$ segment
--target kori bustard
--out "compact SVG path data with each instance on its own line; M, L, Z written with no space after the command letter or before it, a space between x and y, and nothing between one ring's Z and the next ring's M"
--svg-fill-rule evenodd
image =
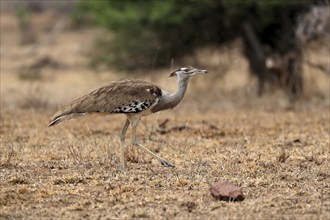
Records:
M142 145L137 142L136 133L136 129L141 117L160 111L173 108L179 104L185 94L189 80L194 75L200 73L207 73L207 70L201 70L190 66L186 66L178 69L170 74L170 77L176 77L178 89L173 93L168 92L149 82L141 80L125 80L114 82L93 91L71 102L55 113L49 125L52 126L62 122L62 121L90 113L105 113L112 114L121 113L126 114L127 118L123 127L119 133L119 137L121 142L120 153L120 166L121 170L125 170L125 163L124 159L125 149L125 135L130 123L132 128L132 145L140 148L159 160L162 165L166 167L175 167L171 163L160 157Z

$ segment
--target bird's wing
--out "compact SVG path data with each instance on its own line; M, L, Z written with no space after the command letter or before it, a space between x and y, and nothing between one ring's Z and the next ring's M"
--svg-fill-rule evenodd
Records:
M105 113L135 113L143 111L149 108L158 101L161 94L161 89L157 86L149 82L140 80L125 80L121 81L117 81L93 91L73 101L65 106L54 115L52 120L49 125L50 126L57 124L66 119L67 119L88 113L104 112Z

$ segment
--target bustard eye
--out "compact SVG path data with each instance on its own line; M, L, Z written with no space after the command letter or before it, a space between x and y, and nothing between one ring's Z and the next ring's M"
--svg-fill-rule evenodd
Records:
M182 71L186 72L190 71L186 68Z

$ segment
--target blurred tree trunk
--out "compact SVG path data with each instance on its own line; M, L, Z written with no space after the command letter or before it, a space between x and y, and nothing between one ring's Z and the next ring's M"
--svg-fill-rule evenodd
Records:
M243 51L249 63L250 68L252 72L252 73L256 75L258 79L258 95L260 96L263 94L264 90L265 82L269 80L268 74L267 71L265 64L266 58L263 47L262 46L259 40L254 31L249 23L245 23L243 27L243 39L244 47Z
M304 13L298 14L293 14L288 11L278 11L276 23L271 23L267 26L261 29L253 23L245 23L242 28L242 34L244 49L244 54L248 60L251 71L258 79L258 95L260 96L264 94L266 88L270 89L279 88L285 91L290 99L294 100L302 95L304 86L303 74L303 70L302 66L304 62L310 64L303 59L304 47L311 41L323 36L329 37L330 31L330 9L329 5L320 5L312 6L309 10ZM321 65L312 64L327 73L329 70ZM256 20L258 17L254 17Z
M302 49L294 35L290 34L294 30L289 30L280 37L283 39L275 39L278 41L272 45L273 49L267 52L265 48L270 48L271 46L263 42L257 35L255 31L249 23L246 23L243 27L243 31L242 38L243 36L244 53L249 63L252 74L256 75L258 82L258 95L261 96L264 94L266 88L273 89L278 88L284 90L290 99L294 99L298 97L302 94L303 90L302 56Z

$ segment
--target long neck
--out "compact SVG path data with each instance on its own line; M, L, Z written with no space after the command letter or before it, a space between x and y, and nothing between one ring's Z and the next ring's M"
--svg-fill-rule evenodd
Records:
M158 103L152 110L154 112L155 112L167 109L171 109L177 106L183 98L186 91L189 79L190 78L184 78L179 77L181 78L177 78L177 84L178 86L176 92L172 93L169 93L165 91L164 90L162 96Z

